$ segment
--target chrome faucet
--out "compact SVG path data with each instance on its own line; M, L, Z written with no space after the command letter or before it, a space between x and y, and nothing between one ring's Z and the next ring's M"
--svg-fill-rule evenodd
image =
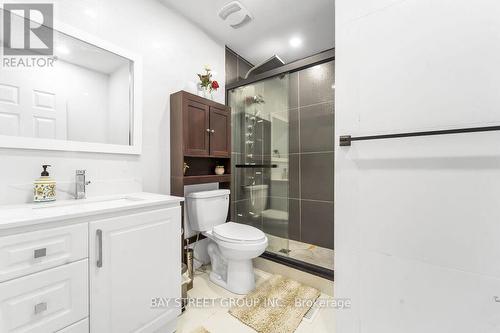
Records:
M75 187L75 199L85 199L86 197L86 185L88 185L92 182L86 180L86 170L76 170L75 178L75 182L76 186Z

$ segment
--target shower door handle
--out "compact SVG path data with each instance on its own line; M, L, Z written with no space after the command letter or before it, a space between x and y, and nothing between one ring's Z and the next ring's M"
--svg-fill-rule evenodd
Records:
M277 168L277 164L236 164L235 167L238 168Z

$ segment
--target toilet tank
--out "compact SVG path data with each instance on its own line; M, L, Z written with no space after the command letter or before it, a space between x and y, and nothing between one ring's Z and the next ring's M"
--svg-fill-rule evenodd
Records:
M200 232L209 231L215 226L226 222L229 205L229 197L230 191L225 189L221 190L217 190L197 192L190 193L186 196L186 200L188 219L191 228L195 231Z

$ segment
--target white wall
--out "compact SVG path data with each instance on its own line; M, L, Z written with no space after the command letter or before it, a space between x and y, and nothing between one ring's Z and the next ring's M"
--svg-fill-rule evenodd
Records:
M108 138L106 142L116 144L125 145L129 145L130 123L130 94L131 94L129 81L130 73L130 65L124 65L119 68L109 75L108 89L109 93L108 104L108 130L107 128Z
M105 143L108 142L108 101L110 97L108 82L110 79L109 75L63 61L58 61L53 68L46 68L45 72L54 70L56 74L49 78L58 81L56 93L56 99L60 95L65 96L65 101L67 113L67 139L72 141L95 142ZM33 69L32 72L38 72L41 70ZM127 117L127 112L123 114Z
M216 78L223 84L224 72L224 45L218 43L192 24L154 0L59 0L54 1L57 20L98 36L112 43L142 55L144 64L143 77L143 155L134 156L103 154L0 149L0 204L25 202L31 200L32 181L40 174L40 164L53 164L52 174L60 184L59 198L66 198L70 195L64 191L71 191L75 169L87 169L89 179L93 181L88 188L89 196L93 195L140 190L162 193L169 193L170 186L169 119L169 95L176 91L192 86L189 82L197 80L196 73L202 70L204 64L209 64L218 74ZM222 84L215 99L224 103L224 85Z
M490 132L428 137L355 142L349 147L336 147L335 210L335 296L352 298L352 310L337 310L336 331L342 333L500 332L500 305L492 299L500 293L500 132ZM500 119L500 2L484 0L384 0L366 1L336 0L336 135L366 135L370 134L500 124Z

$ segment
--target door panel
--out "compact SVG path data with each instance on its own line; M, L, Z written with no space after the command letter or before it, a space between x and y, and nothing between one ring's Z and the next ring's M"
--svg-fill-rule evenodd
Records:
M210 154L209 143L209 106L191 100L187 100L185 104L184 117L183 123L184 127L183 131L184 135L183 139L184 143L184 154L192 156L206 156Z
M32 80L23 80L17 76L15 72L11 71L3 71L0 81L0 135L9 135L40 138L66 140L67 138L67 101L68 97L67 86L60 82L54 82L49 75L45 75L43 69L41 73L37 72L37 77Z
M210 107L210 127L211 131L210 144L210 155L214 156L225 157L229 157L231 152L230 133L230 112L225 110L216 108L214 107Z
M181 311L174 303L167 307L158 309L151 307L151 299L157 297L176 298L181 296L180 253L180 224L181 216L180 207L166 209L129 215L90 223L90 244L91 332L96 333L151 332L155 328L174 320ZM99 242L98 230L102 233L102 247ZM102 258L101 267L97 267L98 258Z

